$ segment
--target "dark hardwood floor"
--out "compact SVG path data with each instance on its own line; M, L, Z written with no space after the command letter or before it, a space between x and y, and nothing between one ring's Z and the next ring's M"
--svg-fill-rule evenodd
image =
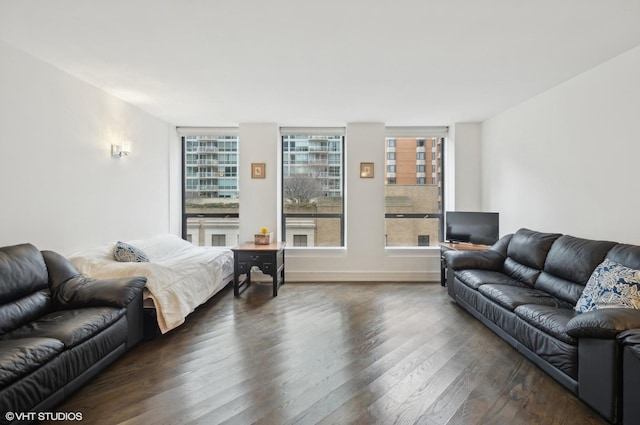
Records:
M230 286L195 311L181 328L138 345L55 409L60 412L82 412L84 424L254 424L607 424L603 419L454 303L439 284L371 284L285 284L273 299L270 285L252 285L236 299Z

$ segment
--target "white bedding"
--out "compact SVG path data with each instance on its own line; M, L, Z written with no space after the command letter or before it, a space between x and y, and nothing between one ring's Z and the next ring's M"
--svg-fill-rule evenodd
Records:
M233 254L230 249L214 247L198 247L174 235L162 235L150 239L123 241L143 251L150 259L149 263L119 262L113 258L113 248L115 243L77 253L69 257L73 265L85 276L96 278L109 278L133 276L147 276L145 296L153 300L156 309L159 328L163 334L185 322L185 317L223 288L229 281L233 274Z

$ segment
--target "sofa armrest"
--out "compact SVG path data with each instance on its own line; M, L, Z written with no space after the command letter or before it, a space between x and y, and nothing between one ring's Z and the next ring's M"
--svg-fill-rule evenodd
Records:
M476 269L501 271L505 258L501 253L492 250L476 251L456 251L450 250L443 253L444 258L447 266L448 267L454 270Z
M57 308L64 309L93 306L127 307L132 301L142 293L147 281L146 277L142 276L108 279L92 279L81 276L76 276L60 284L57 289L52 295L54 304Z
M640 346L640 329L630 329L620 333L617 337L619 342L624 345L636 345Z
M69 261L63 256L55 252L46 250L41 252L46 264L49 282L49 287L53 293L59 285L73 277L80 276L80 274L70 261Z
M591 311L579 314L570 320L567 325L566 332L571 336L577 338L588 338L611 339L615 338L622 332L631 329L640 328L640 310L621 308L609 308Z
M49 274L49 284L51 289L53 302L56 308L65 309L80 307L99 306L127 307L129 303L140 296L146 284L147 279L143 276L108 279L93 279L82 276L68 260L59 254L51 251L42 251Z

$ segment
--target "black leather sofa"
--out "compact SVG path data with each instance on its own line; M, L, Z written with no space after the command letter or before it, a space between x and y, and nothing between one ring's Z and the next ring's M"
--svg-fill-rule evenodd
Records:
M635 393L640 387L640 344L634 345L633 341L640 343L640 333L633 338L625 334L626 330L640 328L640 310L625 308L609 308L579 313L573 310L594 270L607 258L633 269L640 269L640 247L612 242L589 240L565 235L521 229L514 234L505 236L487 251L446 251L443 256L448 268L447 281L448 294L461 306L600 414L611 423L621 423L623 410L635 409L633 421L629 422L630 413L626 413L625 423L638 423L638 407L634 405ZM637 377L630 380L626 374L627 364L635 365Z
M40 251L30 243L0 248L0 422L10 423L23 418L38 420L37 412L48 412L73 392L141 340L143 335L142 292L147 280L143 277L102 280L84 278L63 256L51 251Z

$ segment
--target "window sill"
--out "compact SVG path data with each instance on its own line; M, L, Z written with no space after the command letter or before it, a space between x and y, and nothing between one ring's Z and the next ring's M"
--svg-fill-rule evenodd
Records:
M440 255L440 250L439 246L422 246L420 247L386 247L385 252L386 256L391 257L419 257L430 256L433 254Z
M347 252L346 248L342 247L328 248L330 247L294 247L286 246L286 256L289 257L347 257Z

